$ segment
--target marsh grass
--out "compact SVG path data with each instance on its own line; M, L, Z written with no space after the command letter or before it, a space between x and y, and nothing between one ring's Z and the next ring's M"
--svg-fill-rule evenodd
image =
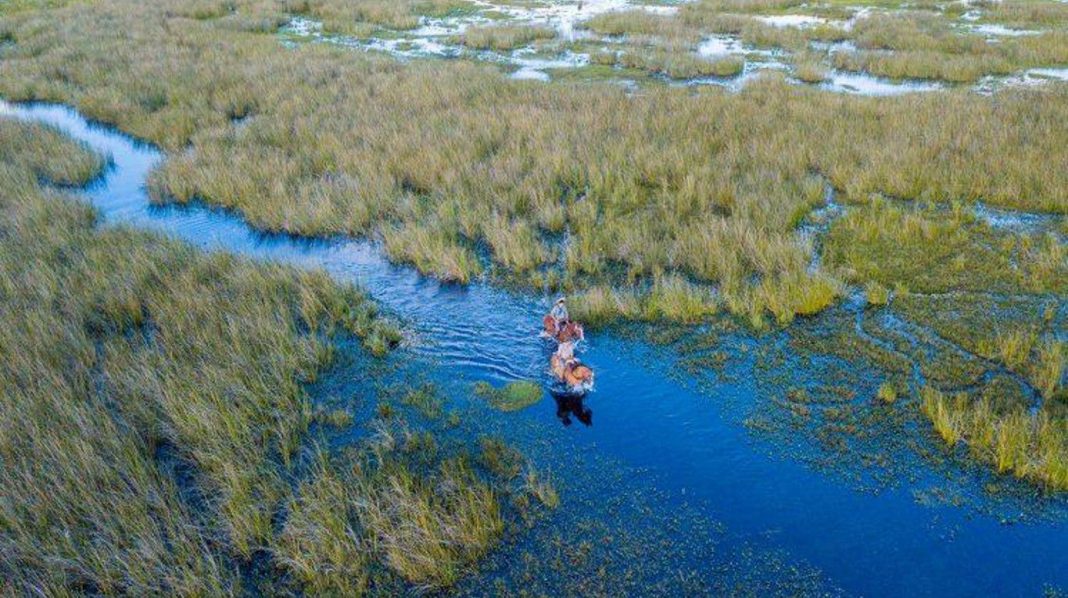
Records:
M672 79L692 79L702 77L731 77L743 72L745 63L743 58L737 57L728 57L710 60L687 52L675 52L664 50L655 50L648 52L622 52L617 59L617 63L624 68L638 69L666 76Z
M23 13L5 24L18 40L11 59L0 62L0 91L10 96L71 102L90 115L162 144L172 152L150 183L157 201L204 201L237 209L256 227L305 234L345 233L380 237L389 257L446 280L464 283L498 269L534 284L580 291L606 285L641 295L663 275L676 275L717 289L727 310L759 321L766 312L781 322L826 304L835 287L826 276L807 272L813 248L799 241L795 228L798 216L822 202L821 172L851 197L873 192L945 202L980 197L991 204L1064 213L1068 175L1040 164L1064 159L1064 130L1042 124L1065 119L1064 90L1005 92L996 101L964 94L866 99L793 89L771 75L750 84L739 94L654 87L635 95L604 85L531 85L504 80L496 70L456 61L404 64L314 44L283 51L271 37L223 29L221 19L198 20L170 17L151 6L111 0L44 13ZM544 238L566 229L572 233L562 259ZM155 40L145 51L113 31L139 31L137 38ZM1056 253L1031 251L1057 274ZM230 123L233 114L255 115L238 130ZM262 3L239 3L237 12L268 9ZM123 27L93 27L103 18L122 20ZM203 60L188 60L186 47L198 48ZM667 70L692 70L693 57ZM704 62L699 72L718 72L716 63ZM642 311L618 304L615 312Z
M500 51L507 51L526 46L535 41L553 39L556 35L555 30L548 27L513 25L496 25L490 26L469 27L455 40L470 48Z
M421 16L436 17L443 17L468 13L478 10L473 4L465 0L362 0L358 3L344 0L288 0L282 7L285 12L308 15L322 22L324 31L347 34L366 32L369 26L377 26L397 30L413 29L419 25ZM229 4L242 4L241 8L256 8L259 3L251 2Z
M540 384L532 381L513 381L500 388L496 388L486 382L479 382L475 384L473 390L476 395L486 400L496 409L507 412L516 411L526 408L538 402L542 399L544 392Z
M879 386L877 393L877 397L882 403L891 404L897 401L898 395L898 391L896 386L892 382L886 381Z
M852 31L854 42L862 51L834 53L835 66L840 69L869 72L876 75L900 79L935 79L953 82L971 82L988 75L1004 75L1031 67L1060 65L1068 62L1068 34L1058 31L1046 32L1036 36L1023 36L990 42L978 34L962 32L947 19L926 13L907 12L898 14L875 14L859 20Z
M3 575L19 588L91 587L103 592L227 593L235 587L233 559L246 558L270 539L273 512L287 492L280 468L290 460L312 416L302 389L331 358L329 337L346 329L369 336L386 323L374 319L365 297L318 274L252 264L224 255L201 255L185 245L121 229L95 230L92 210L38 187L39 177L66 184L82 184L97 174L102 160L46 128L0 119L0 209L4 213L0 272L3 288L0 358L6 365L0 378L0 447L5 465L0 475L7 499L3 507Z
M62 186L79 186L87 183L100 174L105 166L107 157L97 155L84 146L74 143L55 128L42 125L24 123L0 116L0 161L11 170L8 176L16 176L22 172L29 172L38 180Z
M0 473L0 575L11 592L210 595L241 594L251 582L287 592L360 595L375 588L428 589L451 585L503 535L502 497L486 472L471 467L462 448L441 448L431 431L379 427L370 441L333 454L306 444L311 422L350 426L351 412L312 407L304 389L332 359L334 335L391 338L395 334L365 296L318 273L254 263L223 254L203 254L184 244L122 228L97 228L93 210L40 185L40 178L75 186L96 177L103 161L47 128L0 118L0 357L6 365L0 373ZM434 418L442 409L433 387L394 388L401 401ZM498 449L516 460L517 452L501 445ZM508 467L517 477L526 462Z
M1059 255L1059 244L1043 235L1021 236L993 229L962 206L948 210L933 204L910 204L877 198L849 208L846 214L833 224L826 240L824 253L829 265L840 269L846 277L859 281L871 281L884 287L903 285L915 292L941 292L959 290L1013 292L1018 291L1064 293L1068 261L1049 259L1048 255Z
M826 67L820 63L811 59L803 59L795 64L794 71L794 75L800 80L806 83L814 84L823 82L828 79L828 71Z
M1012 0L998 1L984 0L975 4L982 9L981 18L987 21L1001 23L1021 28L1061 26L1068 23L1068 8L1061 2L1053 0Z
M965 441L971 454L991 464L1001 473L1008 473L1038 483L1051 490L1068 490L1068 422L1065 418L1052 416L1044 409L1033 415L1021 406L998 407L986 399L974 399L964 394L946 395L931 387L924 387L921 392L923 410L942 439L951 447Z

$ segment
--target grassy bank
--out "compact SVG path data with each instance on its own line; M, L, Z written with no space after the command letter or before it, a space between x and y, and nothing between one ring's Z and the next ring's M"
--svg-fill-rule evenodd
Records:
M307 444L314 413L304 388L331 360L336 333L359 336L370 353L395 343L396 332L363 295L320 274L246 262L224 254L203 254L183 244L124 229L97 229L93 210L40 184L81 185L99 173L103 160L50 129L0 118L0 358L0 487L0 576L4 590L20 593L240 594L252 591L248 583L268 582L276 589L355 592L393 586L438 587L451 584L502 536L502 502L508 491L487 472L464 464L464 447L414 452L403 440L377 440L334 457L323 453L316 468L297 468L298 451ZM270 565L248 576L254 561ZM334 418L341 425L352 425L351 418ZM435 441L428 432L420 448Z

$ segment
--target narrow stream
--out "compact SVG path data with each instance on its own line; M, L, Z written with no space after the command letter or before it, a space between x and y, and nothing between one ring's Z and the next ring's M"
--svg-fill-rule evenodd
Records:
M1007 525L981 510L944 504L920 504L913 492L938 486L937 475L920 475L876 492L862 491L842 476L815 470L791 454L795 448L756 438L739 423L763 391L746 371L753 359L742 360L741 376L703 386L680 383L672 374L676 362L662 348L611 334L592 334L582 357L597 370L597 391L587 399L595 425L561 425L551 398L523 412L510 415L559 453L573 455L568 468L580 470L591 453L606 456L639 470L648 470L666 493L661 510L698 502L726 528L733 541L759 544L821 569L833 585L857 595L1039 595L1047 586L1068 589L1068 544L1062 500L1051 501L1050 514ZM338 280L357 282L382 304L413 324L413 354L438 368L433 375L454 380L502 382L519 379L542 379L546 353L535 333L549 298L518 295L482 283L462 287L440 283L389 263L371 242L347 239L309 240L254 231L234 214L205 207L151 207L143 186L147 175L163 157L159 151L111 129L91 124L70 108L41 104L13 105L0 101L0 114L50 124L110 156L112 163L103 179L91 185L83 194L100 212L105 223L162 232L210 250L225 250L257 259L323 269ZM819 380L822 370L792 372L797 379ZM782 342L781 335L754 342Z

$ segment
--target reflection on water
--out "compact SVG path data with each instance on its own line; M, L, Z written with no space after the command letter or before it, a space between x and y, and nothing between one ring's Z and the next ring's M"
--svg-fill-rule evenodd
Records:
M586 426L592 426L592 410L584 404L585 399L584 395L557 394L553 394L557 406L556 415L565 427L573 425L572 417Z

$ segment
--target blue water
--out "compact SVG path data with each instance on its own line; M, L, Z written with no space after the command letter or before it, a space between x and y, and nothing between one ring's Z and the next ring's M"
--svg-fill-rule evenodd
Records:
M655 483L663 493L658 507L666 511L699 503L703 513L725 525L728 544L755 543L822 570L830 584L857 595L1036 595L1049 585L1068 589L1068 531L1059 513L1064 501L1055 500L1038 516L1009 525L977 506L919 505L913 491L938 484L940 475L917 464L918 475L876 492L862 490L846 476L813 468L803 456L804 444L760 439L740 423L766 392L750 371L752 359L740 359L740 376L729 382L715 379L702 386L679 382L671 351L611 333L590 334L582 358L597 371L597 390L584 401L593 414L590 427L573 417L571 426L563 427L551 398L521 413L509 415L520 429L557 453L575 456L567 468L577 471L597 456L625 465L629 471L649 472L634 483ZM163 232L210 250L225 250L257 259L323 269L338 280L355 282L412 326L411 354L436 368L451 381L539 379L544 375L545 349L535 333L549 298L510 293L483 283L463 287L439 283L387 262L373 243L349 239L310 240L253 231L237 215L204 207L150 207L144 188L145 177L163 157L157 150L106 127L92 125L74 111L57 105L13 105L0 102L0 114L51 124L112 158L107 174L83 193L107 223ZM803 379L814 374L798 370L790 375ZM774 335L751 345L782 340Z

